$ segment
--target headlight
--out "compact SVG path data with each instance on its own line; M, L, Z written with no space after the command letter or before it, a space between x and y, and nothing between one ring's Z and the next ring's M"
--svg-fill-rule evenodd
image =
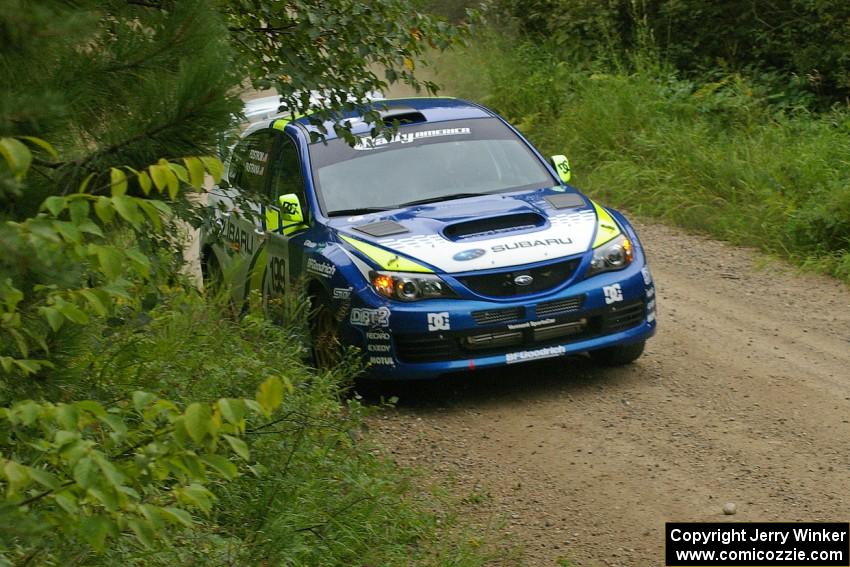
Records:
M587 276L609 271L619 270L629 265L633 260L633 254L632 243L624 235L620 235L607 243L594 250L590 267Z
M372 284L377 293L389 298L402 301L413 301L431 298L452 298L458 296L442 279L435 275L415 273L381 272L373 271L370 275Z

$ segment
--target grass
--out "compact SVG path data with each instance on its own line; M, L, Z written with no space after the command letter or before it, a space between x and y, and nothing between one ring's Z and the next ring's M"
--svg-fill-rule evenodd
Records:
M850 112L843 108L820 114L772 103L777 93L735 74L700 83L679 79L648 55L642 55L625 65L592 64L579 66L555 56L553 49L527 44L509 34L484 36L465 50L442 56L436 64L451 93L486 103L514 123L546 154L567 153L573 166L574 184L606 203L782 257L850 282Z
M78 554L78 549L61 550L73 544L49 538L44 544L57 550L56 557L77 556L87 564L122 565L282 565L303 566L370 565L422 565L470 567L485 564L489 557L456 517L457 505L433 495L417 476L394 465L365 435L365 417L382 407L367 407L348 391L357 366L352 360L333 372L317 372L304 363L300 337L304 333L303 298L291 297L276 325L257 313L234 319L224 300L203 297L192 290L164 288L146 311L75 331L75 337L64 337L63 368L53 379L48 397L94 398L102 400L124 399L129 391L142 388L181 403L252 395L258 385L270 375L285 375L293 385L273 426L247 434L252 460L237 480L214 486L217 504L209 516L197 518L197 527L175 533L151 549L142 548L131 538L120 538L104 556Z

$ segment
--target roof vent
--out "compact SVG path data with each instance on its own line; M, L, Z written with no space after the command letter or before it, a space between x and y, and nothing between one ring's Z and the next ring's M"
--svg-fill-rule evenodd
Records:
M386 125L391 125L396 120L402 125L417 123L426 122L425 116L419 111L411 107L394 107L379 111L381 118Z

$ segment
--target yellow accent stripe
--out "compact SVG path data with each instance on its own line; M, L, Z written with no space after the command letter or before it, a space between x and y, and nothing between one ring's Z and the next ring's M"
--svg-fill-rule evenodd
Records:
M288 124L293 121L303 118L307 114L297 114L289 118L283 118L274 120L271 127L278 130L283 131Z
M591 201L596 211L597 217L597 230L596 237L593 244L594 249L608 242L619 235L621 232L617 224L608 212L602 207L594 201Z
M400 272L432 273L434 271L427 267L411 260L402 257L395 253L348 236L340 235L342 239L349 243L359 251L374 261L383 269Z

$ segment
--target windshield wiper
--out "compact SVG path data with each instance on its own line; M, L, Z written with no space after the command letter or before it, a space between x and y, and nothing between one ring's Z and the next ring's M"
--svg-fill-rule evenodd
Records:
M328 212L326 216L331 217L353 215L358 215L391 210L395 207L363 207L357 208L336 210Z
M413 201L397 205L398 208L406 207L451 200L488 195L488 193L458 193L448 195L429 198Z

